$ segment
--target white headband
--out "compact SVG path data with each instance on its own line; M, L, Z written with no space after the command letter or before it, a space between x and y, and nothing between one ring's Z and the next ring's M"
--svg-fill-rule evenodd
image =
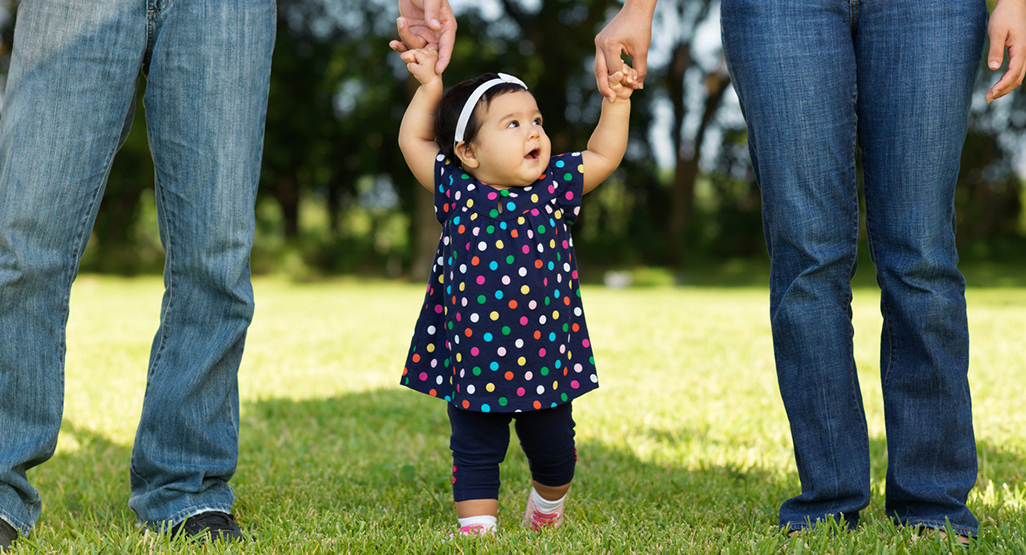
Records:
M519 79L513 76L502 73L498 73L498 78L490 80L478 86L468 98L460 114L455 131L454 140L454 147L464 140L465 131L471 115L479 100L487 90L497 85L505 83L517 84L527 89L527 86Z

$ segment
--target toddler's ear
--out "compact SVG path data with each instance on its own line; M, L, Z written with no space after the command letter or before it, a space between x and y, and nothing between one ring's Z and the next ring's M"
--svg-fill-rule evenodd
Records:
M464 168L469 169L475 169L480 165L480 161L477 158L472 146L468 142L464 141L456 145L455 150L455 154L460 160Z

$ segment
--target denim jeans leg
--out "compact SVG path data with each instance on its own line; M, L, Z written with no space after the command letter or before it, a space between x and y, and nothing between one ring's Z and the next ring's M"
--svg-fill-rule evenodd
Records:
M863 152L868 235L882 293L881 310L884 317L881 346L881 369L889 460L886 489L886 513L900 523L943 528L946 518L958 533L975 535L978 523L965 503L976 479L977 465L968 377L969 342L964 292L966 283L958 270L954 228L954 194L975 78L980 65L987 18L985 1L914 3L902 1L865 4L861 11L857 36L860 143Z
M237 377L246 334L254 309L249 260L255 226L254 208L259 175L276 16L275 0L174 0L150 6L152 52L148 64L145 104L148 130L156 168L156 195L161 238L166 254L161 325L154 339L142 414L132 454L130 505L142 523L176 524L194 514L210 510L230 512L235 498L229 483L238 460L239 401Z
M26 535L40 516L42 502L38 491L27 481L26 472L50 458L55 450L63 409L65 336L70 288L90 233L114 153L123 140L133 113L134 90L145 45L145 7L121 0L38 0L20 3L0 130L0 337L0 496L0 516Z
M721 7L722 35L725 55L748 127L749 148L762 197L764 230L771 261L771 321L779 386L790 425L802 494L784 502L780 510L780 527L803 528L827 518L842 519L853 528L870 498L868 436L853 354L850 281L855 269L858 232L858 206L855 168L856 94L855 52L852 42L853 14L848 0L723 0Z

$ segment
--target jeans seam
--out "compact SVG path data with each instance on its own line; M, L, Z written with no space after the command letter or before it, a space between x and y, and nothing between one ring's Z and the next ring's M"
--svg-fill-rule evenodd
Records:
M164 194L164 188L159 183L159 178L156 184L163 209L160 210L161 224L165 230L166 242L165 248L167 283L166 287L168 300L159 325L160 335L153 353L153 360L147 376L152 376L160 361L161 356L166 343L166 339L169 334L168 323L174 304L174 283L175 279L173 249L173 236L169 218L167 214L168 204Z
M882 334L886 334L886 344L887 346L886 361L881 369L881 385L886 388L887 383L891 374L895 349L895 344L892 326L892 321L890 305L886 300L886 296L879 276L879 269L877 269L877 280L881 287L881 298L880 307L882 318ZM867 242L869 246L871 256L876 263L874 243L871 230L871 213L869 207L870 203L869 200L870 194L869 187L865 187L864 193L866 197L866 224ZM885 354L881 352L881 358Z
M895 348L895 338L892 329L892 323L893 319L891 315L890 304L882 298L881 303L881 311L883 319L882 331L886 334L888 350L885 368L883 369L882 387L886 388L888 382L892 372Z
M165 0L162 4L160 0L147 0L146 11L147 23L146 27L147 37L145 52L143 62L144 72L148 74L148 69L151 61L156 38L156 31L157 25L156 18L160 16L172 6L174 0Z
M154 0L154 13L161 13L165 12L171 8L174 4L174 0Z
M157 12L155 6L153 6L152 1L148 1L146 8L146 16L147 20L146 29L146 45L142 65L144 73L148 75L148 69L150 64L155 36L155 26L154 18Z
M854 225L848 227L853 230L853 237L849 238L854 247L854 251L849 268L846 295L846 305L849 318L848 324L849 330L853 332L852 311L853 292L851 286L851 281L857 268L858 254L859 222L858 186L857 175L853 176L848 190L853 192L850 199L851 206L847 212L854 215ZM869 434L864 410L859 393L857 369L853 362L851 376L851 389L853 396L851 400L857 413L864 433ZM852 93L852 109L855 119L855 123L852 129L851 143L852 161L858 148L858 120L857 103L858 93L856 88ZM848 350L849 360L854 361L854 345L849 341L847 346Z

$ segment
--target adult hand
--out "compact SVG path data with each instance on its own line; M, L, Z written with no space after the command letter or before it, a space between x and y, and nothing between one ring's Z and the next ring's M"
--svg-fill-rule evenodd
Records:
M1026 0L999 0L990 17L989 28L990 49L988 56L988 66L992 71L1001 68L1004 57L1004 50L1008 49L1008 68L1001 78L986 94L986 102L1002 97L1021 85L1026 74Z
M398 33L400 40L389 43L393 50L402 53L412 49L428 48L438 51L438 60L435 67L436 73L441 74L449 63L455 39L457 24L448 0L398 0L400 16L397 20Z
M620 70L622 62L621 54L625 52L631 57L634 70L638 77L625 83L633 89L643 88L643 82L647 72L647 55L651 40L652 21L656 2L652 0L626 0L623 7L596 37L595 76L600 93L611 101L615 101L618 95L612 89L609 82L609 75Z

